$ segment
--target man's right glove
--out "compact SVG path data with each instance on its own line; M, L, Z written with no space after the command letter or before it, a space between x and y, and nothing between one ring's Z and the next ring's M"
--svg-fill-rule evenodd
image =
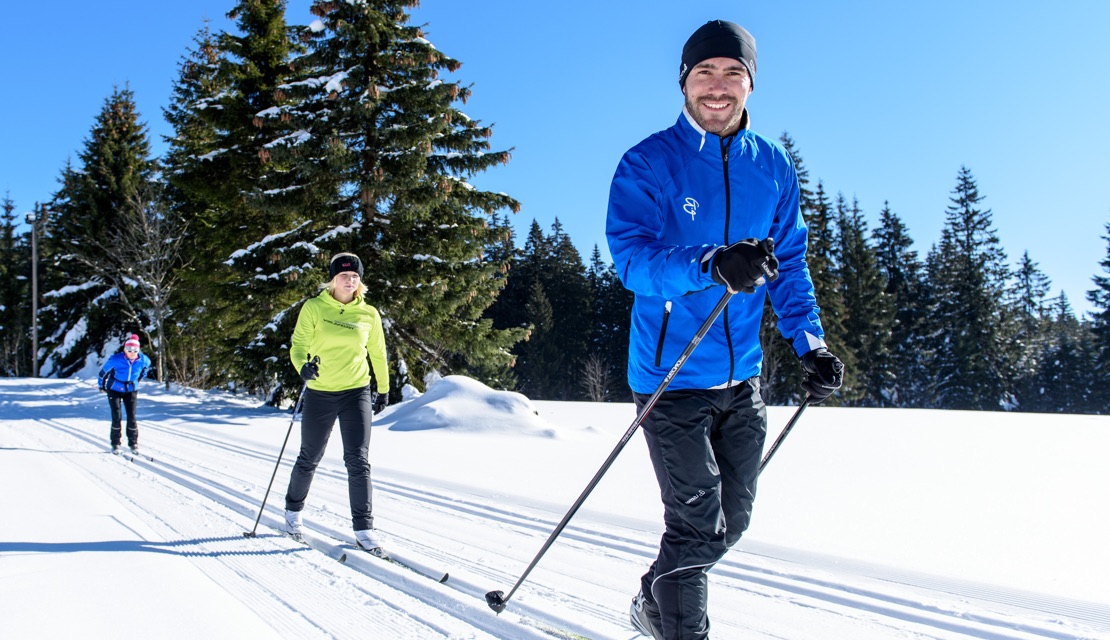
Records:
M818 404L828 397L833 392L841 387L843 380L844 365L837 357L828 352L826 348L822 347L808 352L801 357L802 365L807 374L806 380L800 385L809 395L811 404Z
M774 254L774 239L769 237L761 241L751 238L737 242L712 254L712 275L715 281L726 286L733 293L754 293L756 287L761 285L766 281L774 281L778 276L778 261Z
M306 382L316 379L318 377L319 373L318 365L313 361L308 361L300 368L300 374L303 380Z

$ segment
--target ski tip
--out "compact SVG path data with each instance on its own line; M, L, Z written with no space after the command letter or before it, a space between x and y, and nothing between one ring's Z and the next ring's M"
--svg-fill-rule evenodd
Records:
M504 595L504 592L500 590L496 590L487 593L485 597L488 605L492 610L498 614L504 611L507 605Z
M347 554L345 553L341 553L337 559L339 563L345 563L347 559Z
M441 584L447 582L449 578L449 573L444 573L443 576L437 581Z

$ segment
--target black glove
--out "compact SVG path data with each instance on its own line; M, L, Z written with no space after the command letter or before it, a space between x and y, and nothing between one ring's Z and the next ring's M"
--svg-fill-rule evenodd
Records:
M737 242L712 254L712 275L715 281L726 286L732 292L754 293L756 287L762 285L766 279L772 281L778 277L778 261L774 254L774 240L769 237L761 241L751 238Z
M801 357L801 363L807 374L806 380L800 385L809 395L811 404L820 403L834 391L841 387L843 379L844 365L837 357L828 352L826 348L822 347L808 352Z
M103 393L107 393L107 389L103 386L99 386L99 391Z
M378 393L373 401L373 414L376 415L383 411L388 403L388 393Z
M145 378L152 380L155 380L157 377L157 370L152 366L147 368L145 374Z
M316 379L319 375L318 364L314 361L308 361L300 368L300 375L305 382Z

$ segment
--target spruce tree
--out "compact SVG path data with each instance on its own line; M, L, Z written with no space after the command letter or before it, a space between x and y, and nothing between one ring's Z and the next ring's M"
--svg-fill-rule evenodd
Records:
M555 372L560 383L552 400L570 400L585 399L581 379L590 350L593 298L581 256L564 230L560 221L556 218L549 238L552 248L552 269L543 279L548 297L553 308L555 322L553 338L559 346Z
M78 170L67 163L60 181L62 185L49 208L43 245L47 256L44 281L43 336L42 347L47 353L42 371L43 375L70 376L114 349L114 342L129 333L144 331L148 318L127 309L121 303L122 290L113 284L123 275L111 272L114 230L124 218L134 215L130 200L153 180L158 165L151 155L146 126L140 122L131 90L117 88L105 102L79 155L81 166Z
M1014 391L1018 408L1024 410L1039 410L1028 406L1026 399L1038 395L1044 387L1042 366L1050 364L1042 359L1054 351L1055 347L1049 344L1053 338L1051 329L1071 330L1074 316L1070 320L1057 308L1058 323L1053 323L1046 297L1051 285L1049 279L1025 251L1014 274L1013 311L1015 318L1014 344L1018 348L1016 366L1017 372ZM1035 406L1043 406L1043 402Z
M483 314L505 282L499 276L503 265L488 260L485 249L496 244L503 232L489 223L497 211L519 209L519 204L508 195L476 189L467 179L509 159L510 151L491 151L491 129L458 109L470 97L470 88L440 77L461 65L426 41L422 28L408 24L410 2L374 2L340 3L318 0L310 9L320 22L301 32L310 50L294 62L300 78L285 91L299 100L296 111L281 114L302 134L285 145L302 145L323 161L311 165L310 175L328 175L334 180L322 206L313 213L311 246L321 251L323 258L343 250L360 255L366 267L367 300L383 313L396 393L405 384L421 385L427 373L467 372L482 377L489 371L501 371L512 359L510 347L526 334L522 329L497 330Z
M846 334L847 310L842 295L841 276L837 262L837 248L840 242L837 232L834 209L822 184L819 180L814 196L813 204L806 221L808 229L808 244L807 261L815 290L816 301L820 309L820 317L829 351L844 361L846 369L854 364L852 352L848 347ZM791 389L790 402L801 401L802 392L797 385ZM824 404L835 405L838 401L838 394L833 394ZM803 374L797 367L799 384Z
M889 385L889 362L892 354L890 341L894 319L894 312L889 295L885 291L885 282L877 264L875 252L868 242L868 228L856 198L848 208L841 194L837 202L841 296L847 309L843 338L848 350L838 356L845 362L845 381L839 393L840 402L845 405L878 407L887 405L882 391Z
M504 220L502 235L504 239L494 246L491 257L503 261L503 287L495 301L484 311L484 316L491 319L497 329L528 328L530 323L525 308L531 292L532 282L541 269L540 265L541 261L546 265L548 248L546 245L543 232L537 221L533 219L523 248L517 248L515 244L514 233L508 220ZM519 348L514 348L514 353L519 353Z
M1092 399L1092 412L1104 415L1110 413L1110 403L1106 399L1105 389L1110 388L1110 222L1105 227L1108 233L1102 238L1107 241L1107 256L1099 263L1105 274L1091 277L1096 288L1086 291L1086 297L1095 309L1091 314L1091 330L1094 341L1094 355L1093 388L1101 390L1096 399Z
M1022 332L1019 337L1026 335L1033 336L1048 317L1050 311L1048 304L1047 295L1051 287L1051 281L1040 269L1038 264L1031 259L1029 252L1025 251L1014 274L1015 294L1015 306L1018 323L1021 327Z
M1043 413L1083 413L1091 411L1091 398L1102 395L1095 391L1094 380L1091 374L1094 365L1090 329L1078 320L1065 294L1061 292L1058 297L1048 302L1045 311L1050 323L1037 347L1036 360L1038 364L1035 377L1026 381L1019 398L1022 410Z
M520 355L517 359L517 370L521 383L520 391L531 398L544 399L555 397L564 383L552 364L560 361L559 345L553 337L555 332L555 316L553 308L541 282L537 279L532 281L529 298L525 306L525 312L530 319L532 328L527 340L519 345Z
M188 285L180 303L196 321L191 329L201 337L204 351L186 358L195 364L181 367L212 382L226 382L279 401L282 387L278 379L296 376L287 358L287 339L296 315L292 309L314 288L313 278L301 278L308 270L319 280L309 221L321 199L317 184L303 181L297 152L286 152L304 137L287 113L298 104L286 89L296 78L290 60L303 49L293 37L300 32L285 25L283 0L240 0L227 15L236 23L236 31L210 35L206 28L195 37L196 47L182 63L167 119L175 126L169 157L173 204L189 227L185 250L190 266L182 276Z
M0 376L25 376L30 374L30 347L29 334L30 306L27 302L30 297L29 279L30 271L30 252L28 244L16 231L18 223L14 212L15 204L7 193L0 206L3 212L0 216Z
M595 244L588 273L590 287L593 293L591 343L591 353L597 356L605 366L608 389L604 399L608 401L627 402L631 397L631 391L627 381L627 368L631 312L634 295L620 283L614 264L602 262L600 251Z
M881 388L884 406L897 407L925 407L927 383L931 375L923 366L923 356L926 352L923 337L923 322L930 312L924 294L923 267L916 251L912 249L913 241L901 218L889 208L889 202L885 202L879 215L880 221L872 236L877 267L883 276L884 289L895 312L889 338L889 350L880 366L885 373Z
M484 321L488 320L492 328L496 330L503 329L493 311L499 304L509 282L509 278L513 262L518 252L515 246L515 235L508 214L504 215L495 212L490 216L491 240L485 251L485 260L499 267L492 274L494 281L493 287L501 292L491 305L484 310L481 317ZM516 362L510 349L510 358L500 358L482 371L470 374L475 378L483 380L488 386L496 389L509 390L518 388L519 382L514 369ZM528 331L522 327L519 335L524 336Z
M961 166L946 217L940 242L929 253L926 264L936 306L930 322L932 360L930 364L936 381L936 405L942 408L996 410L1007 402L1013 373L1010 322L1005 307L1009 274L1005 255L992 224L991 210L981 208L982 199L971 171Z
M783 337L777 326L777 317L774 312L769 298L765 298L760 331L760 340L763 351L763 359L761 369L761 393L764 401L770 404L785 404L794 400L799 396L799 386L803 378L803 373L798 363L798 357L791 342ZM809 185L809 174L793 139L784 131L780 140L795 168L799 186L799 209L804 219L808 221L817 217L815 196ZM814 225L808 224L811 239L814 233Z
M225 192L231 172L222 120L220 100L227 98L231 90L228 80L221 72L224 56L207 25L194 36L194 46L188 50L179 66L169 105L162 113L175 132L166 138L168 149L165 159L165 195L170 214L183 225L182 258L178 274L184 284L172 300L178 320L167 328L173 335L167 359L173 378L186 385L205 389L229 381L233 376L231 364L234 345L224 339L235 313L225 314L236 294L230 267L225 263L229 250L238 247L225 234L235 218L234 207L241 199Z
M611 395L612 382L609 375L610 363L604 353L603 341L609 336L605 330L606 318L602 315L605 311L603 297L605 265L601 257L599 246L595 244L590 255L590 261L586 273L586 277L591 299L589 318L588 370L589 374L583 384L591 387L587 394L587 399L593 401L606 401Z
M494 306L505 326L531 327L531 333L526 343L519 343L514 351L519 355L515 369L522 383L521 391L536 399L577 399L583 395L579 377L589 353L591 304L589 286L577 252L569 242L557 220L553 226L551 235L546 235L534 219L523 248L509 273L509 279L502 296Z

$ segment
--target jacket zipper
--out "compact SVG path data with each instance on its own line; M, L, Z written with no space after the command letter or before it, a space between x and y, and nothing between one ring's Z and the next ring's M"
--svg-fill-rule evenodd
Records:
M735 137L721 139L721 147L723 166L725 205L724 246L728 246L730 242L729 238L731 215L731 203L729 169L728 161L730 147ZM727 304L723 311L723 319L726 341L729 357L729 372L727 384L731 385L734 375L735 366L734 353L729 324L729 310Z
M669 300L665 302L664 313L659 336L655 358L655 366L660 367L661 359L669 317L671 312L672 302Z

